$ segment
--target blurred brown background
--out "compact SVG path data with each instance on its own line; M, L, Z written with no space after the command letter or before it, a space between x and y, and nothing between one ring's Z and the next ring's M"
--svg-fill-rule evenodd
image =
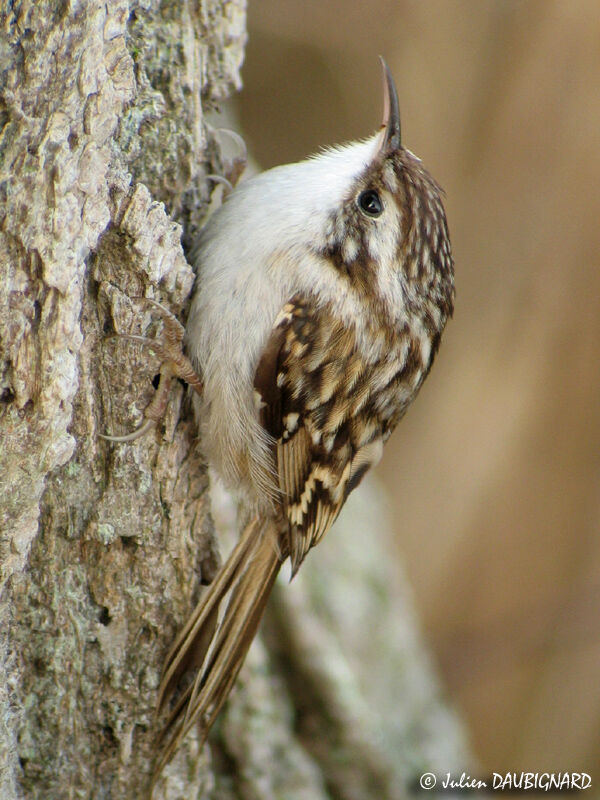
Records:
M242 130L262 168L300 158L324 145L370 134L382 116L379 53L384 54L397 81L403 116L403 138L445 188L457 273L457 306L438 360L418 401L392 439L379 472L390 489L397 522L398 556L407 565L423 623L450 693L469 721L474 749L487 771L584 770L600 781L600 417L598 407L600 384L600 10L597 0L489 0L335 1L250 0L245 89L239 98Z

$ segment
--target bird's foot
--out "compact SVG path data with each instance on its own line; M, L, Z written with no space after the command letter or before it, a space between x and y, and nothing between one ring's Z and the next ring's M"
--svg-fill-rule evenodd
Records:
M162 337L156 340L141 336L128 334L115 334L119 338L143 343L154 351L161 360L159 382L154 397L144 411L144 421L137 429L126 435L118 436L99 434L101 438L115 442L129 442L138 439L163 418L166 410L173 378L181 378L199 394L201 394L203 385L188 357L184 354L182 346L185 329L170 311L152 298L136 298L136 300L153 305L158 311L163 323Z

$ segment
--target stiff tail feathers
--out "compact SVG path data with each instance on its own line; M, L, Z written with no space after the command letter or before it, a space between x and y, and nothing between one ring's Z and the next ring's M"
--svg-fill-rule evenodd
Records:
M180 678L190 670L197 670L196 678L183 692L170 712L159 740L160 751L155 768L155 781L197 720L202 723L202 742L206 738L233 685L260 623L266 603L281 565L281 555L278 551L273 523L265 523L255 518L246 525L236 546L206 591L172 648L166 660L159 690L158 714L176 691ZM220 624L218 620L220 606L226 600L226 605Z

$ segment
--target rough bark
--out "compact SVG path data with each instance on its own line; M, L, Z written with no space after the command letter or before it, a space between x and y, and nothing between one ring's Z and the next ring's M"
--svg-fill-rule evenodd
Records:
M203 122L203 112L238 86L245 35L244 1L65 3L25 0L2 10L0 157L0 792L1 798L147 798L155 740L154 705L162 660L177 631L218 562L207 493L208 479L182 386L175 385L163 423L135 443L114 445L97 437L101 431L126 432L140 422L159 363L148 348L110 336L116 332L154 336L160 323L154 309L137 298L155 298L184 320L193 277L182 247L201 225L209 187L201 176L222 169L218 149ZM157 798L398 797L417 766L425 768L442 752L457 766L464 753L459 727L437 701L434 681L418 647L405 601L380 584L372 625L388 630L371 657L385 659L398 648L402 681L388 685L400 707L377 733L373 725L386 700L358 701L359 689L369 695L377 681L361 680L365 638L331 640L339 599L348 585L326 581L297 585L269 624L267 649L258 644L210 749L199 750L192 733L158 788ZM369 560L364 570L376 583L384 573ZM388 627L395 614L408 637ZM356 529L347 541L361 541Z

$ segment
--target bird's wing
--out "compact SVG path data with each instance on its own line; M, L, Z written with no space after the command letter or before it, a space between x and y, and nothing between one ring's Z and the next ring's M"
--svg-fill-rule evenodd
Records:
M260 422L275 441L275 456L283 515L288 524L290 557L294 574L310 548L320 540L336 518L350 490L354 488L367 470L380 457L382 445L381 430L377 423L365 430L370 392L370 378L357 351L354 331L342 325L327 308L317 306L312 299L294 296L282 309L276 319L256 370L254 386L259 396Z

